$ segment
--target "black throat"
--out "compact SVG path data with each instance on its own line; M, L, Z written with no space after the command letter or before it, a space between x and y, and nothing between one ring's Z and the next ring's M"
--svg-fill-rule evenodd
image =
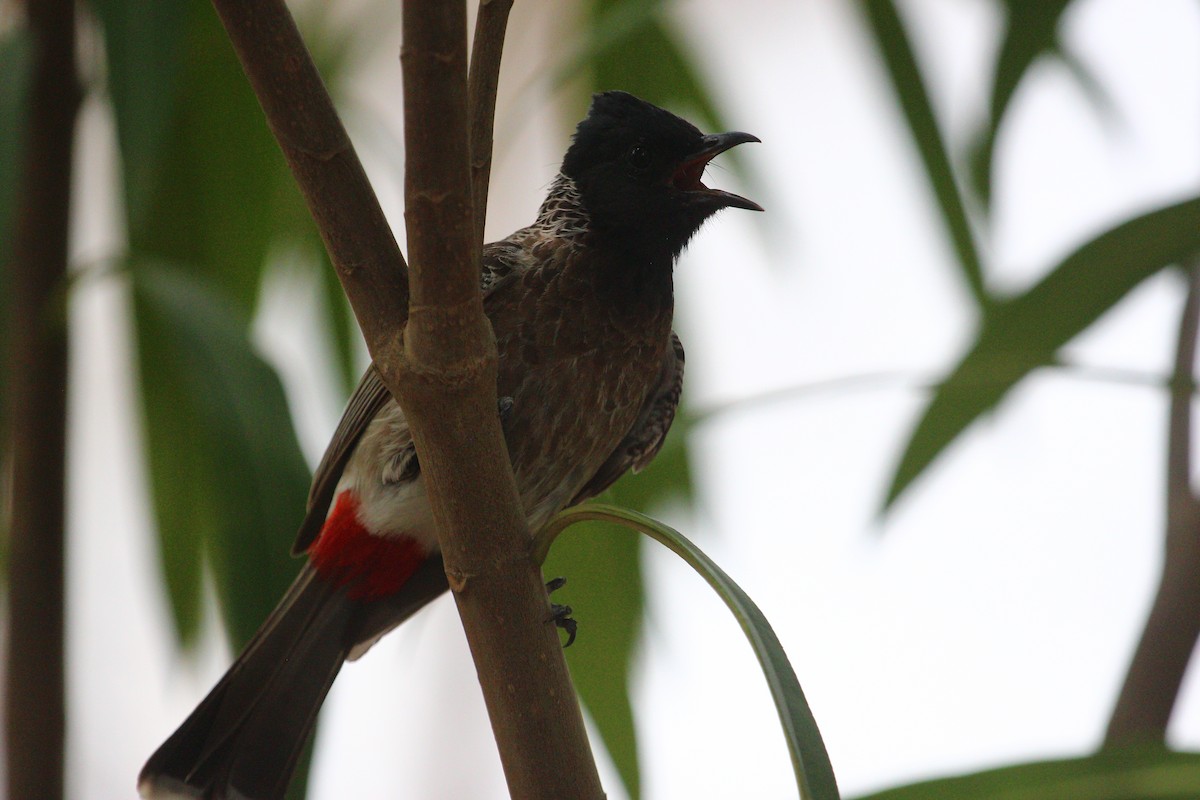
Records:
M583 204L574 182L561 173L554 182L539 212L535 226L576 250L577 256L571 259L578 278L590 285L598 300L618 315L632 321L644 321L665 314L669 320L673 310L673 266L683 244L661 234L630 235L627 231L606 229L594 223Z
M671 247L657 243L625 238L596 230L588 243L596 262L592 275L597 294L607 304L634 319L648 320L664 314L670 316L673 309L673 271L676 253Z

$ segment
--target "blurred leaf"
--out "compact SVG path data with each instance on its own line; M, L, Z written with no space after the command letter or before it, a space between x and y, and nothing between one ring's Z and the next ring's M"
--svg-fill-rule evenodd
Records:
M669 548L704 578L725 603L741 626L759 661L777 709L795 772L800 796L804 800L837 800L839 793L832 767L819 730L786 654L769 623L758 607L726 573L678 531L637 512L602 504L586 504L561 512L536 536L535 555L543 559L558 534L569 526L581 521L604 520L643 533Z
M14 28L0 38L0 75L6 76L0 82L0 352L8 352L3 338L8 330L8 305L11 262L11 233L17 206L17 187L21 177L28 83L31 65L31 42L24 28ZM7 408L6 393L7 369L0 362L0 436L7 430L5 420ZM4 510L6 506L7 491L4 482L3 459L0 459L0 535L6 530Z
M161 156L178 104L178 86L188 31L188 4L179 0L148 2L141 0L97 0L93 5L103 27L108 77L108 87L114 109L123 170L127 217L134 228L141 228L150 209L150 198L157 182Z
M309 476L292 428L282 387L273 370L251 349L234 306L182 270L141 262L133 269L141 377L146 417L150 470L167 581L181 637L187 642L195 634L199 597L201 552L210 563L232 638L239 644L247 641L278 600L298 570L287 554L305 504Z
M985 285L981 262L963 200L958 188L947 151L912 48L894 4L889 0L861 0L898 101L902 109L939 205L965 281L978 306L985 310L991 301Z
M1101 121L1114 128L1123 121L1120 111L1113 97L1081 59L1071 52L1060 47L1054 52L1078 84L1084 95L1100 113Z
M293 254L298 265L314 272L310 275L321 297L320 307L324 320L324 331L329 337L339 385L347 397L358 383L363 367L359 362L356 347L361 338L355 317L342 289L340 282L307 206L291 181L281 185L276 199L274 227L291 243L282 252Z
M983 320L979 335L968 353L938 389L910 439L887 494L885 508L890 507L928 465L976 419L999 403L1008 391L1035 368L1049 364L1059 348L1098 319L1143 280L1200 249L1200 197L1133 218L1087 243L1056 265L1043 280L1023 294L997 304Z
M565 537L548 558L544 567L547 577L566 576L569 583L553 595L555 602L571 605L580 626L578 639L565 653L575 685L632 800L640 798L640 776L636 734L629 692L629 678L634 647L640 632L644 605L639 546L636 536L611 535L613 526L596 523L588 526L601 530L599 535Z
M546 576L567 576L570 582L554 596L557 602L571 605L581 625L580 636L566 654L577 691L588 710L632 800L640 798L640 770L635 726L629 694L629 675L643 616L644 603L640 545L635 537L620 536L619 526L598 522L587 525L599 535L569 537L559 542L545 562ZM660 454L642 474L624 476L603 496L615 503L644 511L672 500L690 500L692 492L687 456L686 414L680 414Z
M694 111L704 127L710 130L723 129L719 116L700 75L664 20L661 0L592 0L589 7L592 24L587 27L588 40L574 68L568 66L572 73L585 66L591 73L593 90L623 89L657 105L678 103Z
M868 795L859 800L1192 800L1200 796L1200 754L1171 752L1157 747L1102 751L1090 757L1015 765L968 775L925 782Z
M693 421L684 401L678 408L676 417L662 449L648 467L636 475L629 473L616 482L603 497L615 504L643 512L647 512L665 503L679 501L690 503L693 498L692 477L689 460L689 442Z
M297 4L291 9L295 20L315 65L339 108L356 102L351 92L344 95L338 82L342 76L353 75L358 67L384 48L390 48L397 42L400 31L400 14L393 0L360 0L351 6L326 3Z
M131 218L130 249L135 258L149 258L181 265L214 282L231 300L245 325L253 313L268 248L275 234L275 207L280 191L297 192L261 111L209 2L187 0L187 31L181 58L183 68L177 80L178 102L153 176L152 213L143 220ZM123 91L113 86L114 97Z
M130 208L128 240L134 271L136 328L146 416L146 441L168 589L181 640L191 641L198 618L201 553L208 559L233 639L243 642L267 614L286 586L279 569L266 566L284 558L305 499L294 487L306 470L298 452L264 460L262 449L295 447L288 410L274 373L251 351L247 336L275 220L273 209L286 176L282 158L210 4L201 0L179 0L143 19L141 5L123 0L103 0L111 59L110 90L118 109L123 156L136 173L125 180ZM164 37L177 54L165 53L166 44L146 41L157 31L151 23L165 25ZM146 77L161 62L177 65L174 76ZM262 425L251 431L242 427L257 416ZM130 130L144 121L157 131ZM262 537L282 543L266 549ZM293 498L281 509L282 496Z
M997 56L991 95L990 121L972 154L972 172L977 194L985 204L990 203L991 189L991 172L996 136L1017 87L1034 62L1044 54L1057 52L1057 28L1063 13L1072 0L1005 0L1004 4L1007 8L1007 23L1004 37Z

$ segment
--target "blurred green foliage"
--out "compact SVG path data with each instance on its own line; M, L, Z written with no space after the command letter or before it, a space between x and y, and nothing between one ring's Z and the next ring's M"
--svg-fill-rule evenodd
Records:
M892 0L860 0L864 21L873 38L941 212L944 227L956 253L962 277L976 301L980 319L975 341L938 389L920 417L899 459L883 505L889 509L940 455L975 421L1002 402L1011 390L1035 368L1053 363L1061 347L1093 324L1145 279L1200 250L1195 216L1198 201L1192 200L1151 212L1119 224L1084 243L1061 263L1050 266L1041 282L1016 298L999 296L987 287L987 264L976 246L975 231L988 231L992 168L996 141L1012 101L1029 72L1042 56L1065 59L1088 94L1104 103L1104 92L1060 43L1059 22L1074 4L1068 0L998 0L997 5L1005 15L1004 35L994 61L989 117L981 122L972 151L959 158L948 152L934 110L925 90L925 74L912 47L903 19ZM966 160L971 166L971 175L959 175L953 165ZM966 197L961 187L970 185L975 196Z
M967 798L994 800L1193 800L1200 795L1200 754L1173 752L1157 746L1104 751L1088 757L1022 764L966 775L923 782L864 796L859 800L960 800Z
M95 0L107 67L106 88L117 126L129 250L120 258L129 268L146 447L163 575L181 645L195 641L203 580L212 578L233 643L243 643L268 613L296 571L288 555L295 527L303 514L308 475L279 378L250 342L250 329L270 251L281 244L298 248L319 271L329 339L345 389L354 384L357 332L314 229L210 5L202 0ZM1033 287L1015 297L997 296L988 286L988 264L976 241L988 228L995 148L1007 113L1031 68L1044 57L1065 59L1089 95L1103 102L1103 92L1062 46L1060 20L1078 3L1067 0L993 0L1005 17L1004 36L996 53L989 106L967 153L950 153L925 87L928 75L892 0L860 0L864 35L873 40L933 192L962 280L977 304L980 320L975 340L930 400L900 457L885 504L895 503L972 423L1000 403L1035 368L1053 362L1062 346L1091 325L1149 276L1200 250L1200 200L1193 199L1124 221L1080 246ZM582 634L568 655L575 681L632 798L640 797L640 771L629 679L645 605L639 544L624 532L567 537L551 554L546 571L571 578L558 600L574 605ZM718 102L661 0L586 0L578 40L557 66L556 82L591 90L621 88L682 111L708 130L724 129ZM877 800L944 797L1170 798L1199 795L1197 757L1152 752L1132 761L1110 756L1020 767L882 793ZM2 259L14 210L28 44L15 26L0 42L0 248ZM643 475L622 479L605 499L643 511L692 498L684 414L661 455ZM327 83L337 87L361 33L380 28L366 15L391 13L390 6L368 4L354 23L333 31L318 12L307 21ZM1085 788L1063 795L1061 786Z

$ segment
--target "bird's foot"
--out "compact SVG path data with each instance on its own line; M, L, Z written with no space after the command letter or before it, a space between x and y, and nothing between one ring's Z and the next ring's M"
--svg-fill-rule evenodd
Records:
M573 611L570 606L555 603L551 603L551 615L550 620L560 629L567 633L568 638L564 645L564 649L570 646L575 640L578 628L578 623L572 616ZM556 577L546 583L547 592L552 593L565 585L567 580L563 577Z

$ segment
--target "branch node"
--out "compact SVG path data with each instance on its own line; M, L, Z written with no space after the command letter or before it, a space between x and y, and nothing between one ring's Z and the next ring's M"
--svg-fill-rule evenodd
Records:
M434 366L420 363L408 357L404 357L399 370L409 385L416 384L436 387L441 391L452 391L473 384L479 375L487 369L489 360L484 356L470 359L461 359L451 363Z

